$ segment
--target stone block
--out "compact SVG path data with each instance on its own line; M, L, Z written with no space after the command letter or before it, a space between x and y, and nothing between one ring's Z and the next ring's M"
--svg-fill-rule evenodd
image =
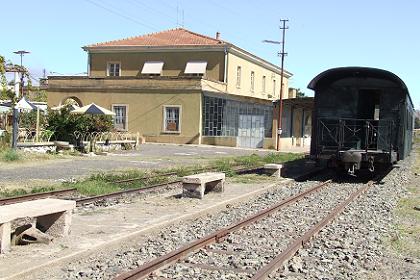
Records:
M67 236L70 231L72 210L74 209L76 205L75 201L48 198L46 199L42 199L0 206L0 232L1 246L0 251L1 253L10 250L11 236L11 232L10 225L13 220L25 218L27 217L36 218L36 228L40 229L43 232L55 237L63 236Z
M224 190L225 174L220 172L205 172L207 173L202 173L186 176L182 178L183 186L183 196L202 199L204 196L204 194L210 191L223 192Z
M272 164L265 164L264 166L264 170L265 174L267 174L277 178L280 178L281 176L281 170L283 166L280 164L274 164L270 163Z
M0 254L6 253L6 252L10 251L11 243L11 223L9 222L5 222L7 223L0 224Z

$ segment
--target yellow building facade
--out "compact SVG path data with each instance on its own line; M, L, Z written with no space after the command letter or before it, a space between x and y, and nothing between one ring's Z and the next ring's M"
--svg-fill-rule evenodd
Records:
M280 87L280 68L246 51L218 38L212 38L180 28L162 32L86 46L84 50L88 53L88 73L87 77L73 76L50 76L48 80L48 106L62 105L70 98L83 106L93 102L117 113L114 120L116 129L125 131L138 132L151 142L186 143L249 147L275 147L276 136L273 132L273 101L279 99ZM288 83L291 73L284 71L283 92L287 93Z

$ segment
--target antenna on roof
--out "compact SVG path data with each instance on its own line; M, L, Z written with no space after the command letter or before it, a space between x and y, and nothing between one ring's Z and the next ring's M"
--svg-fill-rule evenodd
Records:
M184 27L184 9L181 9L181 12L179 7L179 2L177 2L177 24L176 22L177 27ZM181 13L181 16L180 14Z
M179 27L179 2L177 2L176 11L177 16L176 19L177 17L176 26Z
M182 9L182 25L181 25L184 29L184 9Z

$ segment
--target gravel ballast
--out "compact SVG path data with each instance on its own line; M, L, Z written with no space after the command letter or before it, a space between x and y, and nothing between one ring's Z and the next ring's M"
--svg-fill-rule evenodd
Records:
M394 233L391 227L394 217L392 212L399 198L405 195L405 185L412 179L409 168L412 157L405 161L400 163L400 168L395 169L383 180L383 184L376 185L350 205L332 224L327 225L305 249L301 249L284 267L269 277L274 279L368 279L389 262L383 240ZM314 186L315 182L296 183L267 192L246 203L230 205L223 211L194 220L180 222L149 235L141 242L134 244L124 244L120 249L107 252L98 253L87 258L70 263L58 271L48 271L36 279L110 279L121 273L135 268L142 264L179 247L188 242L194 240L261 210L283 199L310 187ZM232 263L239 269L256 269L269 262L276 252L267 247L283 248L287 242L280 242L275 236L292 236L318 221L323 209L329 209L340 200L344 199L354 190L354 184L342 184L338 188L328 188L305 201L305 208L294 207L268 218L268 224L252 228L260 233L243 244L243 252L226 260L221 264ZM183 267L179 264L168 268L161 274L181 279L250 279L247 274L203 270L196 267ZM187 262L191 263L213 263L217 265L218 260L203 251L191 255ZM384 279L420 279L419 269L409 271L401 270L405 278L400 275L386 275ZM231 243L242 243L244 231L240 231L232 235ZM223 243L214 245L214 249L233 249ZM257 244L261 245L261 253L253 252L251 247Z

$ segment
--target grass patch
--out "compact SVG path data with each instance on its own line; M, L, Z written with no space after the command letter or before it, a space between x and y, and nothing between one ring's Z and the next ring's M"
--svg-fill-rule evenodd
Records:
M1 191L0 193L0 197L2 198L6 198L10 197L19 196L30 194L38 193L43 192L48 192L57 189L51 186L45 187L46 186L43 187L36 187L29 190L20 188L7 191Z
M232 178L232 182L236 183L249 184L256 183L260 183L264 182L273 181L273 178L269 176L265 175L249 174L243 174L245 175L237 176L236 176Z
M20 153L17 151L13 149L7 148L0 152L0 159L5 162L12 162L20 160L22 158Z
M121 189L120 187L114 184L100 180L92 180L88 179L83 181L77 182L68 186L68 187L72 187L77 189L81 194L89 196L94 196L109 193L120 191Z
M289 161L291 161L303 158L304 156L303 154L289 153L271 153L263 157L263 158L264 163L283 163Z
M53 154L49 153L43 153L25 152L17 149L13 149L8 147L0 147L0 162L9 163L19 162L19 163L23 162L27 162L43 160L47 160L66 157L66 155Z
M413 186L409 188L409 193L407 198L400 199L396 213L398 218L398 222L396 226L397 232L398 234L392 238L390 240L391 247L399 253L404 254L418 258L420 258L420 246L417 245L420 244L420 211L415 209L414 207L420 207L420 186Z
M416 258L420 258L420 240L420 211L415 209L415 207L420 207L420 186L414 181L407 187L408 195L404 198L400 199L396 210L396 214L398 218L398 223L394 226L396 230L397 234L389 239L388 242L391 248L398 253L407 256L411 256ZM418 143L412 153L416 153L416 161L413 167L413 172L419 174L420 170L420 148Z
M217 160L210 164L210 168L214 169L219 172L223 172L227 175L225 176L231 177L235 175L233 168L235 165L232 158L224 158L222 159Z
M218 171L226 173L226 176L231 177L236 175L233 169L242 168L249 168L258 167L262 166L267 163L282 163L299 159L303 157L303 154L287 153L271 153L265 156L261 156L254 154L247 156L231 157L220 159L210 163L210 166Z

